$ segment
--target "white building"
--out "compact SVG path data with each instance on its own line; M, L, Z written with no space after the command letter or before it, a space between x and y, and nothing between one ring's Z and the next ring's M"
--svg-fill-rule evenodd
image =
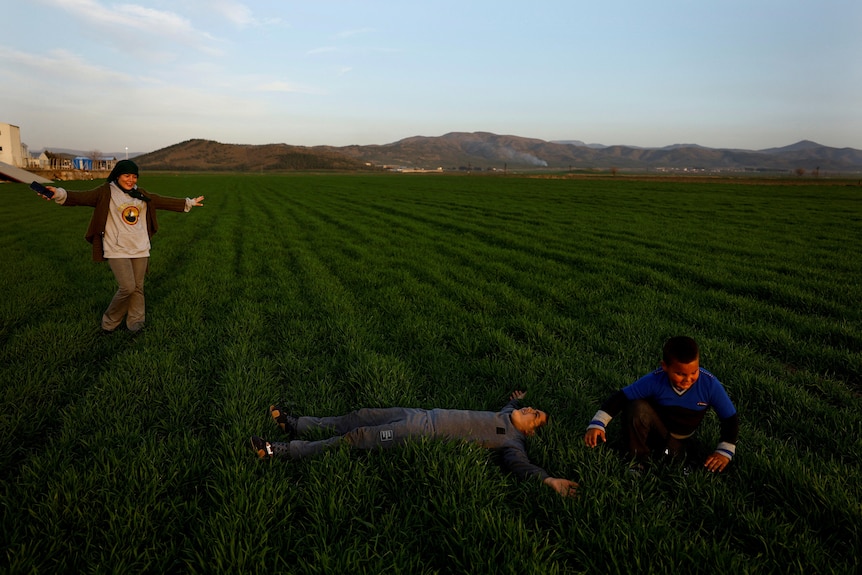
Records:
M28 167L27 162L29 158L29 153L25 154L21 143L20 132L20 127L0 122L0 161L13 166L22 168Z

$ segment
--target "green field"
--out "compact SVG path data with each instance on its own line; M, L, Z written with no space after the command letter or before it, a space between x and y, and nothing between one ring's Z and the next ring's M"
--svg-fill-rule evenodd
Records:
M44 203L22 184L0 185L0 506L2 513L0 572L17 573L856 573L862 563L862 187L823 182L787 186L771 183L539 179L520 177L376 175L144 175L139 183L152 192L172 196L206 195L205 205L186 214L160 213L147 282L148 325L145 333L101 335L98 320L116 288L107 264L93 264L84 235L92 210ZM280 439L267 413L270 403L283 403L299 414L331 415L363 406L405 406L497 410L513 389L527 389L527 403L551 413L552 422L527 444L532 460L553 474L580 482L580 497L566 500L538 482L520 482L501 472L487 452L471 445L426 442L387 452L334 451L302 462L258 461L246 444L251 434ZM590 450L581 442L585 427L603 398L657 366L663 339L678 334L693 335L702 347L702 365L720 377L741 414L741 431L736 458L721 476L671 463L634 478L612 445ZM697 436L710 449L718 439L718 421L711 413ZM619 441L620 423L608 427L611 445ZM93 182L70 182L68 189L90 189Z

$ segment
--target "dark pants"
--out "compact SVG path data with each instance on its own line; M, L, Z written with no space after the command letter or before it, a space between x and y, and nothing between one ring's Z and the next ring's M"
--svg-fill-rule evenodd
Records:
M634 400L627 403L624 412L624 431L629 452L634 459L640 462L646 461L655 452L673 457L685 455L687 439L679 439L672 436L650 402L645 400Z
M290 442L271 442L274 455L296 459L311 456L343 443L357 449L389 448L401 445L409 438L434 436L427 410L409 408L393 407L391 408L363 408L342 416L320 417L299 417L297 423L297 431L300 436L315 429L323 429L336 435L330 438L313 441L294 440Z

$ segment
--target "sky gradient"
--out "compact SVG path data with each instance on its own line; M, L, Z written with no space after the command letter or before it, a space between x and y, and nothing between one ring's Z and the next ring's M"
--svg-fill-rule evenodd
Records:
M112 2L108 0L28 0L3 4L0 43L0 121L20 126L22 141L33 150L60 148L108 152L149 152L196 137L237 144L346 145L387 144L410 136L481 131L543 139L655 147L689 142L716 148L765 149L808 139L832 147L862 148L862 3L858 0L726 0L488 1L276 0L192 0Z

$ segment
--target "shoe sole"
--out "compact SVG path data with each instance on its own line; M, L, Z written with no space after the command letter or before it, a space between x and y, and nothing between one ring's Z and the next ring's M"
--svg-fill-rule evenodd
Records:
M252 449L257 455L261 459L267 459L272 457L271 450L268 451L266 447L268 443L264 441L263 446L258 446L255 440L257 438L253 437L250 440L250 442Z
M287 433L288 431L286 427L285 423L279 421L278 418L282 417L282 412L280 408L274 405L272 405L269 407L271 416L276 423L283 432Z

